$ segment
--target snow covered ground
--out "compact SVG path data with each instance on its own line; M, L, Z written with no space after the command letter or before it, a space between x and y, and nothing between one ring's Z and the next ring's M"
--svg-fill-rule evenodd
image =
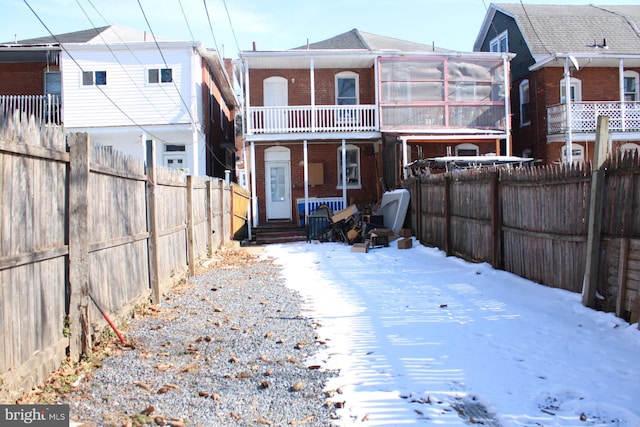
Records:
M439 426L481 425L486 426L613 426L640 427L640 330L613 315L582 307L580 295L539 285L484 264L475 264L451 257L436 249L425 247L414 241L411 249L399 250L395 241L389 247L372 249L367 254L351 252L351 247L340 243L294 243L267 246L263 256L275 257L283 266L288 286L300 292L306 303L307 315L318 321L319 340L326 340L328 347L314 362L341 372L326 388L336 391L331 400L339 403L340 425L377 426L432 425Z

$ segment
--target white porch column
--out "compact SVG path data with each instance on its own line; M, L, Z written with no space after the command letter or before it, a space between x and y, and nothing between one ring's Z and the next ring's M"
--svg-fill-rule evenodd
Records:
M507 157L512 155L511 139L511 126L510 103L510 80L509 75L510 63L507 59L507 55L503 55L503 63L505 91L505 116L506 124L505 122L506 144L506 153Z
M346 140L342 138L342 149L341 153L342 165L342 191L343 205L346 209L347 205L347 187L346 164Z
M253 226L256 227L258 226L258 220L259 216L256 184L256 166L255 143L253 140L251 143L251 188L252 210L253 214L252 216L253 222Z
M253 134L253 126L252 119L250 111L250 94L249 71L249 64L247 60L244 64L244 83L246 86L244 91L245 95L244 114L243 126L245 130L245 134L249 132L249 129ZM253 142L252 145L253 148Z
M624 82L624 60L621 58L619 61L619 78L620 98L620 102L621 124L621 128L623 132L626 130L625 119L625 113Z
M308 141L305 139L303 142L303 150L304 172L304 192L305 206L304 210L305 220L305 226L308 225L307 220L309 213L309 207L308 203L309 193L309 178L308 173L309 175L308 166Z
M569 63L570 59L568 55L565 59L564 69L565 89L565 100L566 122L567 131L566 132L566 163L573 163L572 148L572 133L571 100L571 83L570 78Z
M315 71L314 58L310 58L310 88L311 118L311 128L312 132L315 132L317 125L316 111L315 100Z

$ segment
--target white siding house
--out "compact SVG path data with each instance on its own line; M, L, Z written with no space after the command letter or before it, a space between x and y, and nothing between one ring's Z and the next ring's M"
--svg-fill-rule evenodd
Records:
M155 40L151 35L113 25L96 30L91 40L74 43L62 43L61 64L63 95L63 122L68 132L88 132L91 140L105 146L110 146L119 151L142 158L146 157L146 140L156 140L156 164L185 169L194 175L205 175L207 146L203 109L203 58L211 59L213 54L196 42Z

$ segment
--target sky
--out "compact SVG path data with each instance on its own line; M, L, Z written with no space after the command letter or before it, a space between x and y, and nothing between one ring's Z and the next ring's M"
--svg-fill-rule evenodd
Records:
M317 323L318 341L326 342L326 348L307 363L340 371L324 388L332 402L345 402L338 412L338 426L422 426L547 427L560 426L583 427L640 427L640 370L637 363L640 350L640 331L637 323L632 325L610 313L600 312L584 307L578 294L537 284L503 271L494 270L490 265L469 263L414 241L411 249L398 249L396 239L387 247L372 248L368 253L351 252L351 246L341 243L292 243L266 246L261 256L273 258L282 265L284 278L288 287L300 293L303 300L303 314Z
M491 0L221 0L0 0L0 43L50 35L83 30L111 24L117 24L141 31L149 31L157 36L177 40L195 40L222 53L226 57L236 58L238 50L252 50L254 41L258 50L284 50L323 40L353 29L460 51L471 51ZM602 0L595 2L588 0L540 0L533 2L523 0L525 5L530 3L565 4L637 4L637 0ZM497 3L519 3L513 0L503 0Z

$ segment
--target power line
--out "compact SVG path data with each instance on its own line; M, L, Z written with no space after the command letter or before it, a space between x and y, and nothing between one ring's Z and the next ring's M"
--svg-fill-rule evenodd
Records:
M222 0L225 8L229 23L232 33L236 46L237 50L237 53L241 51L236 35L234 29L229 12L227 5L226 0Z
M181 0L178 0L179 5L186 23L188 29L191 36L191 41L195 41L195 38L192 31L186 15Z
M213 38L215 48L218 53L218 55L220 55L220 51L218 47L217 43L213 29L210 16L207 5L206 0L203 0L203 2L208 22L211 34Z
M84 73L85 71L82 67L66 48L47 26L40 17L31 6L28 2L28 0L23 0L26 5L32 12L38 20L52 37L59 45L61 49L65 52L78 68ZM128 114L110 97L106 93L98 84L96 87L110 103L114 105L119 111L137 127L141 130L145 132L154 137L156 136L149 132L145 128L140 125ZM155 138L161 141L166 142L160 138Z

